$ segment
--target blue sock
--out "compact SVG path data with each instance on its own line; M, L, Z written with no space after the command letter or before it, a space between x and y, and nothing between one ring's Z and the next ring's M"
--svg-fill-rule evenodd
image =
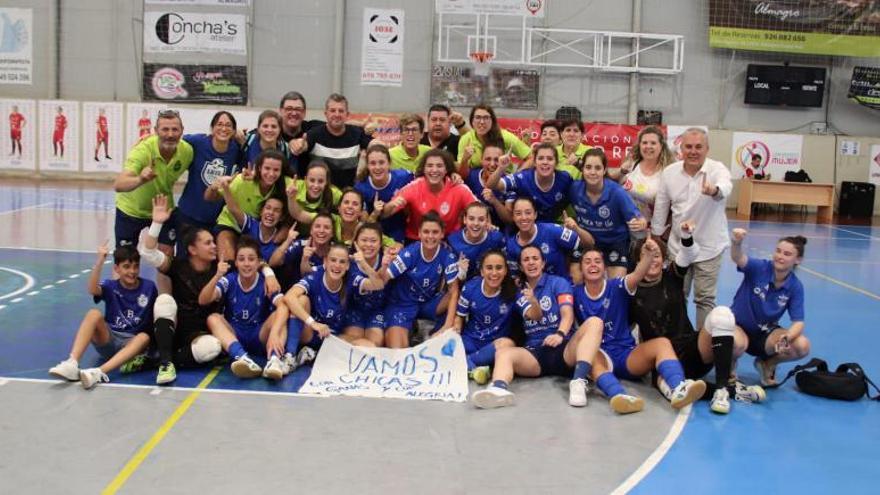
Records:
M599 376L596 382L599 389L609 398L613 397L620 394L626 394L625 390L616 377L610 372L606 372Z
M467 369L469 372L473 370L476 366L470 355L466 355L466 359Z
M495 359L496 349L494 343L489 343L472 354L468 355L476 366L488 366L493 364Z
M294 356L296 355L304 325L302 321L295 317L291 317L288 321L287 328L288 331L287 340L285 344L285 351Z
M493 387L501 388L502 389L507 390L509 385L506 381L502 380L494 380L492 384Z
M657 370L671 390L674 389L685 379L683 368L679 360L673 359L668 359L661 362L657 365Z
M587 379L591 372L592 368L591 364L586 361L580 361L580 360L576 362L573 378L576 379Z
M247 354L246 352L238 340L234 340L230 345L228 350L228 354L234 359L238 359L243 356Z

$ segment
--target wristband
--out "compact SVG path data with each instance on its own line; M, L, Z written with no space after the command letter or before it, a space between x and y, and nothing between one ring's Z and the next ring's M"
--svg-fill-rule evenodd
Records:
M466 122L462 122L459 124L454 124L456 128L456 129L460 129L466 126L467 125Z
M557 335L558 335L564 339L567 335L566 333L560 330L556 330L554 333Z
M309 317L309 319L305 322L307 326L312 326L316 321L313 317Z
M150 226L148 232L151 237L158 238L160 235L163 225L164 224L160 223L153 221Z
M272 268L268 266L264 266L261 270L261 272L264 276L268 278L271 277L275 277L275 274Z

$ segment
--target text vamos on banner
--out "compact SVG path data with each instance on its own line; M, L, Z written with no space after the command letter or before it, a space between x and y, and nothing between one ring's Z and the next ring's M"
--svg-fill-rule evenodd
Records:
M322 346L309 379L300 390L301 393L321 395L345 395L369 397L383 397L424 400L465 401L468 393L466 364L464 350L460 336L453 331L448 331L415 347L406 349L366 348L353 346L334 336L327 337Z

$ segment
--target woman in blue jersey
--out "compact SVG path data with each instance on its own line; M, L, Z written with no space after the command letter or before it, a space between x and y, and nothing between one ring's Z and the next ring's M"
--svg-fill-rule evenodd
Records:
M483 253L479 258L479 276L472 278L465 283L458 301L454 330L461 334L467 357L468 372L477 384L486 384L490 377L489 366L494 363L496 351L505 348L515 346L514 342L508 336L510 332L511 316L515 308L518 293L515 283L509 273L504 254L500 249L492 249Z
M242 236L237 243L235 254L235 271L228 273L229 265L223 261L219 261L216 273L199 294L199 305L206 306L222 300L225 306L223 315L212 313L207 320L208 329L220 342L222 347L233 359L231 369L235 375L244 378L253 378L261 375L276 380L282 379L285 370L280 358L283 354L283 348L267 346L270 333L276 333L287 321L288 313L280 292L267 294L264 287L264 275L259 271L261 262L259 244L248 236ZM268 356L268 360L265 371L251 358L251 354Z
M386 308L386 293L384 283L380 286L375 282L368 271L380 273L387 269L393 257L382 250L382 231L379 223L363 223L357 229L353 239L354 253L351 258L356 263L350 268L347 281L348 302L345 314L342 338L356 345L380 346L384 345L384 333L385 327L384 312ZM365 271L362 266L370 268Z
M373 221L378 221L386 203L390 202L401 188L413 181L414 177L412 173L404 169L391 170L391 157L388 148L380 144L375 144L366 149L366 167L358 173L354 187L362 194L366 202L366 211L370 214ZM391 216L380 220L384 234L401 243L405 240L405 231L406 217L404 212L399 212Z
M221 177L233 175L236 170L240 147L234 136L236 129L236 121L232 114L226 111L218 111L211 120L211 134L184 134L183 139L192 146L194 154L193 161L188 171L188 179L178 202L177 220L179 233L186 225L213 231L218 216L223 205L219 203L209 202L204 199L205 190ZM178 253L186 253L185 249L178 247Z
M627 395L617 378L635 380L656 369L658 373L658 387L675 408L681 408L702 397L707 385L701 380L686 380L683 368L669 339L662 336L636 345L629 322L629 308L630 300L647 273L655 253L659 251L658 244L649 238L643 243L640 259L634 270L626 276L612 279L607 278L603 253L596 249L586 250L581 259L583 283L574 288L574 307L578 322L587 323L598 320L601 324L596 326L601 332L599 352L594 353L592 358L587 353L578 359L580 367L570 385L570 404L574 406L586 406L586 394L591 389L588 379L592 379L601 391L612 400L620 394L623 399L611 403L612 408L619 413L639 412L643 407L643 400Z
M613 180L606 178L607 158L600 148L593 148L585 152L582 161L583 180L573 182L568 191L568 198L575 212L575 220L580 227L588 230L595 240L596 248L603 254L610 278L626 276L629 260L630 232L643 233L647 226L647 221L641 214L629 195Z
M305 238L298 238L299 234L295 226L291 227L284 241L279 244L269 259L268 263L271 268L282 267L279 276L284 291L302 277L313 272L315 268L322 265L332 243L333 239L333 218L329 212L322 210L314 218L309 228L309 236Z
M492 174L499 169L507 169L509 162L507 156L503 154L502 144L494 143L489 143L484 148L481 160L481 167L472 169L465 178L465 183L475 196L491 208L490 214L493 225L505 229L512 224L512 215L509 206L516 197L516 193L490 189L487 182Z
M565 277L571 281L567 257L580 247L589 247L593 246L593 240L589 233L583 229L572 230L553 223L536 223L537 217L534 202L530 197L520 197L513 202L513 218L516 232L508 237L506 244L509 265L512 273L518 273L518 266L515 261L520 259L520 253L524 247L532 245L537 246L542 253L545 264L545 271L549 274Z
M487 181L487 187L504 192L511 192L519 196L531 197L534 202L537 212L537 221L542 222L554 222L559 219L568 202L567 193L573 181L568 172L556 170L558 158L556 148L549 144L542 143L535 148L534 168L524 170L503 176L506 167L498 167Z
M242 168L253 168L258 156L265 150L276 150L285 157L285 168L281 171L285 177L296 177L296 169L291 162L294 158L290 152L287 143L281 137L282 128L281 117L275 110L264 110L258 117L258 124L257 129L251 131L244 138L239 162Z
M778 363L802 359L810 353L810 341L804 334L804 289L794 270L802 261L807 239L801 236L785 237L779 240L771 260L749 258L743 251L742 244L747 234L747 230L737 228L732 231L731 257L744 278L735 295L731 308L738 328L744 331L748 339L747 353L756 357L755 366L759 373L761 384L765 386L776 386L775 370ZM791 325L787 328L780 325L780 319L787 310Z
M454 254L442 244L444 228L443 222L435 211L429 211L423 216L419 225L419 240L402 249L382 274L383 279L391 282L385 318L388 326L385 335L386 346L390 348L403 348L409 346L411 331L417 317L428 319L440 322L441 315L445 315L442 325L438 324L434 328L449 328L453 326L459 292L458 267Z
M505 406L513 404L514 394L507 389L514 376L535 377L551 375L570 376L572 370L563 357L574 323L573 299L571 282L562 277L544 273L545 262L541 249L533 245L522 248L519 258L523 278L520 293L516 301L517 310L522 314L525 339L524 347L506 347L498 350L495 359L491 385L474 393L471 398L477 408L492 408Z
M506 241L505 236L499 231L491 227L489 214L490 208L485 204L478 201L472 203L466 207L462 214L462 222L463 228L453 233L448 236L447 243L459 260L459 280L463 282L470 279L479 274L480 268L476 262L487 252L491 250L500 250L504 248Z

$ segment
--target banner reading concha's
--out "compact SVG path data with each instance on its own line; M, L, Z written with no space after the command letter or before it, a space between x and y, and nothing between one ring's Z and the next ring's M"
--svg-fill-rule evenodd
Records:
M875 0L782 0L768 1L746 0L710 0L709 41L711 47L764 51L866 57L880 57L880 3Z
M403 349L371 348L353 346L334 336L328 336L323 343L308 380L298 392L303 393L329 396L340 395L463 402L468 397L467 369L465 353L461 338L456 332L449 330L415 347Z

